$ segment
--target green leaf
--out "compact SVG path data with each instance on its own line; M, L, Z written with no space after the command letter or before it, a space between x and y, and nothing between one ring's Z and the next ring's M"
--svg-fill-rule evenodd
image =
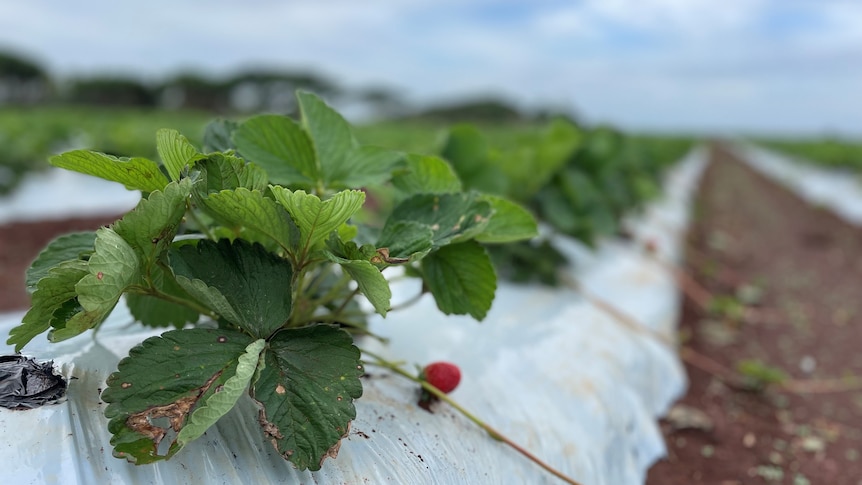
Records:
M239 188L235 190L226 190L212 194L201 200L208 211L212 213L221 224L234 229L244 227L264 235L270 240L275 242L288 253L294 253L299 246L300 234L299 230L284 207L272 199L264 197L262 193L257 190L253 191L243 188ZM259 240L254 237L250 238L245 239Z
M275 335L264 355L265 367L252 387L252 395L263 407L259 418L265 434L281 455L301 469L319 470L325 457L333 457L337 454L341 438L347 436L350 423L356 416L353 400L361 396L362 388L360 377L364 372L360 359L360 352L353 344L350 334L331 326L318 325L296 329L284 330Z
M308 194L304 191L291 191L279 186L270 186L274 196L288 211L300 230L300 247L309 252L328 238L332 232L337 230L362 208L365 198L364 192L356 190L348 190L339 192L329 199L324 201L312 194Z
M140 201L136 208L127 214L113 225L112 229L124 239L140 258L144 271L148 274L157 260L162 257L167 249L171 244L183 217L185 213L187 200L191 189L191 183L187 178L180 183L172 182L165 187L164 191L159 190L151 192L147 198Z
M484 137L475 126L467 124L454 125L450 130L440 155L449 161L462 179L466 178L482 169L487 163L489 149Z
M163 189L168 184L168 180L160 170L158 164L150 160L142 158L119 158L102 153L85 150L75 150L51 157L49 161L52 165L124 184L129 189L150 192Z
M292 306L291 284L293 273L290 263L265 250L262 246L237 239L232 244L229 240L223 239L217 242L202 240L196 246L186 245L170 250L170 262L179 284L190 294L222 317L258 338L267 338L288 320Z
M215 153L210 155L204 160L197 161L194 167L198 170L197 179L194 183L196 193L202 196L206 194L223 190L231 190L241 187L249 189L262 191L266 189L268 177L266 172L260 167L237 157Z
M393 168L404 159L402 153L375 146L362 146L353 149L347 154L343 166L331 168L324 166L324 177L329 188L358 188L380 184L390 178Z
M474 241L445 246L424 258L422 264L425 283L434 297L438 307L444 314L469 314L478 320L484 319L493 301L496 288L496 275L490 259L482 246Z
M228 120L214 120L207 125L204 132L203 143L203 150L208 153L215 152L226 152L230 150L235 150L236 147L233 143L232 136L238 126L236 122Z
M190 442L198 438L219 419L232 409L241 395L247 388L257 368L260 355L266 344L265 340L259 339L246 347L245 352L238 358L236 373L225 381L220 391L216 391L210 398L198 405L190 417L186 426L182 428L177 437L177 442L180 446L184 446Z
M328 244L329 248L325 252L328 259L333 262L337 263L356 281L361 292L373 305L377 313L385 316L390 307L391 291L387 280L382 274L380 269L370 262L355 244L350 242L348 247L334 236Z
M376 247L388 248L390 257L401 258L408 258L412 260L419 260L434 248L433 240L434 232L430 226L414 221L396 221L385 225Z
M108 228L101 228L96 232L95 251L88 261L88 274L82 277L75 286L78 302L83 309L66 321L53 323L54 329L49 334L49 340L56 342L73 337L103 322L116 305L119 299L129 286L141 280L141 263L139 257L128 243L116 232Z
M299 124L286 117L271 115L260 116L249 119L234 132L233 139L242 156L262 166L269 174L270 182L275 184L313 188L319 191L343 188L355 188L382 182L388 178L392 169L403 157L400 153L377 147L361 147L352 135L350 127L343 117L314 94L298 90L297 97L302 119Z
M133 463L144 464L170 458L187 443L201 434L234 404L253 374L263 342L242 333L223 329L190 329L169 331L158 337L151 337L129 351L129 356L120 361L117 371L110 375L102 399L109 404L105 410L115 456L124 458Z
M396 223L411 222L425 225L433 232L432 241L434 247L470 239L483 231L492 213L491 204L480 199L476 193L457 193L455 194L419 194L402 201L393 211L382 230L378 247L391 247L397 244L398 236Z
M448 163L439 157L412 154L407 157L406 167L396 172L392 179L393 185L408 196L422 193L453 193L462 191L461 181Z
M317 178L318 170L315 148L309 136L299 124L287 117L275 115L262 115L251 118L240 125L233 135L233 139L242 156L260 166L268 173L270 183L286 185L298 184L312 187Z
M554 120L540 136L533 139L521 141L517 149L499 152L495 160L508 179L518 182L509 185L508 195L512 198L519 201L525 201L546 187L554 174L559 172L573 156L575 152L581 145L583 138L581 131L573 124L562 120Z
M31 307L24 316L21 324L11 329L6 344L15 345L15 351L18 352L35 337L49 329L51 324L52 315L67 302L76 298L75 286L84 276L88 274L86 261L73 260L60 263L49 269L44 277L40 278L35 286L35 290L32 295Z
M337 176L342 176L352 171L350 167L346 166L348 152L358 145L353 136L349 125L343 117L314 94L299 90L296 94L300 110L302 126L310 136L317 156L316 170L313 179L318 180L331 181Z
M195 323L199 317L199 312L184 305L153 296L144 294L131 293L126 296L126 302L133 317L142 324L153 327L164 327L173 326L180 329L187 323ZM169 271L161 266L156 266L152 275L151 280L156 288L162 293L184 300L194 300L191 296L179 285Z
M26 283L29 293L35 291L38 281L47 276L50 269L65 261L86 260L93 251L96 231L86 231L66 234L55 239L42 250L26 272Z
M182 135L178 131L171 129L161 129L157 131L157 151L168 173L172 180L176 181L180 180L180 174L185 167L191 165L197 160L206 158L203 154L199 153L195 147Z
M534 217L523 207L502 197L489 195L484 195L480 198L489 203L493 210L493 214L484 230L474 238L478 241L485 243L504 243L533 238L538 235L538 228Z

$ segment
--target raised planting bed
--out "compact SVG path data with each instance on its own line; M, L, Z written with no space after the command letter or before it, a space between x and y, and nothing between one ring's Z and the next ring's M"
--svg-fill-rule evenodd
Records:
M620 223L627 239L597 235L592 249L564 235L548 235L550 243L571 263L559 271L560 287L496 281L483 245L530 237L529 220L501 196L462 190L448 164L432 157L408 156L404 167L383 150L342 145L398 169L395 175L374 172L361 180L393 176L395 189L408 192L388 200L382 191L375 202L401 225L387 233L386 216L358 215L351 223L378 222L384 228L373 247L347 245L359 233L331 224L327 243L313 232L336 213L323 211L361 193L327 189L334 154L326 151L345 133L338 116L313 96L300 94L303 118L299 124L265 116L240 126L216 125L207 146L233 140L242 156L263 161L271 181L307 187L241 188L260 181L247 161L226 154L200 153L175 132L160 131L159 151L167 169L162 183L148 162L136 162L152 178L119 180L127 185L142 184L147 200L109 229L98 230L92 250L85 239L67 240L45 253L27 275L35 289L32 313L4 315L0 331L11 334L7 350L21 349L41 361L50 360L70 382L66 401L28 411L0 410L0 425L7 448L8 475L18 482L132 483L238 482L397 483L556 483L559 479L536 464L541 460L574 483L607 484L642 483L649 465L665 452L655 420L684 389L684 378L674 345L679 302L675 277L668 264L679 259L691 193L705 161L703 150L691 151L664 179L665 194ZM445 401L420 404L420 387L412 366L439 360L456 363L463 378L450 397L497 430L487 433ZM284 297L283 288L263 300L247 296L263 280L262 291L287 283L271 274L288 263L298 273L309 265L334 264L343 283L331 284L317 273L296 284L292 302L300 311L270 303ZM219 322L167 332L157 324L177 320L180 311L142 312L140 293L187 306ZM46 303L47 278L65 278L63 271L80 271L83 277L68 290L77 306ZM286 153L319 163L311 172L273 171ZM75 161L117 164L97 154L77 152L59 157L59 164L82 166ZM469 202L452 222L440 218L452 200ZM74 258L42 275L54 251ZM146 274L167 263L171 272L137 282L137 267ZM531 461L498 440L504 436L538 458ZM388 265L392 281L383 292L377 278ZM261 225L260 211L289 215ZM236 242L211 242L208 233L232 235ZM104 280L113 285L109 296L92 293ZM304 320L305 303L325 301ZM411 231L418 234L402 249L398 238ZM307 136L315 150L294 150ZM237 262L231 271L218 272L221 263ZM616 202L622 204L628 192L620 185ZM47 326L33 311L50 312ZM439 237L441 227L455 232L450 239ZM163 283L173 277L184 293ZM125 275L133 282L125 286L113 284ZM613 182L604 169L596 169L606 183ZM164 252L149 253L150 243Z

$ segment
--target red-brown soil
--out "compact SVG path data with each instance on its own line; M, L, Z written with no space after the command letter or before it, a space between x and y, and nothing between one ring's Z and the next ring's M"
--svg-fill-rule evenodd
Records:
M27 308L30 300L25 288L25 271L44 246L57 236L70 232L86 230L95 230L101 226L113 223L118 216L99 216L101 217L79 218L58 221L18 222L0 225L0 276L0 311L22 310Z
M743 359L755 359L781 370L791 378L819 381L862 374L862 231L822 209L814 208L718 148L703 178L690 231L686 271L715 296L734 295L747 285L760 288L761 296L750 287L741 291L751 299L743 319L712 315L689 301L684 304L681 330L687 348L732 370ZM686 365L691 387L677 406L684 419L662 421L669 456L650 469L648 484L731 484L862 485L862 388L850 386L837 392L801 393L768 388L765 392L746 391L696 367Z

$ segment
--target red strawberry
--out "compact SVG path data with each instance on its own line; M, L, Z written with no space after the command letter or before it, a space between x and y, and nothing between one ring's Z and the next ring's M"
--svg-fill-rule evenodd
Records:
M648 254L652 255L656 255L658 252L658 245L655 240L650 239L646 241L645 240L644 247L645 249Z
M447 362L434 362L426 366L422 372L423 377L427 382L436 387L444 393L448 393L454 390L459 384L461 377L460 369L454 364Z

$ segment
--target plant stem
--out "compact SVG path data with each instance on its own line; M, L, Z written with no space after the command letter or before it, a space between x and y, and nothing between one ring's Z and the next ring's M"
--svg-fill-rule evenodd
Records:
M176 304L187 307L199 313L216 320L220 317L216 314L209 309L201 305L196 302L165 293L154 287L130 286L128 291L151 296Z
M481 428L493 439L506 444L556 477L571 485L580 485L580 483L560 472L499 432L463 407L436 387L402 369L397 363L391 362L372 352L365 350L361 351L377 361L369 364L381 366L417 383L430 393L451 406L475 424Z
M200 220L196 214L194 209L192 205L190 200L188 203L186 214L191 218L201 231L202 233L206 235L208 239L215 241L215 238L209 227Z
M332 314L335 318L339 317L350 302L355 296L359 294L360 290L358 285L344 300L341 304Z
M390 307L389 312L394 311L401 310L405 308L409 307L418 302L425 293L424 291L420 291L418 294L405 301L398 304Z

